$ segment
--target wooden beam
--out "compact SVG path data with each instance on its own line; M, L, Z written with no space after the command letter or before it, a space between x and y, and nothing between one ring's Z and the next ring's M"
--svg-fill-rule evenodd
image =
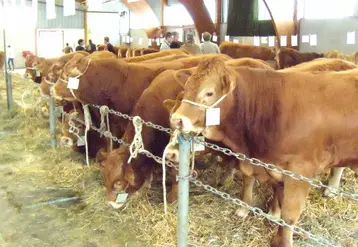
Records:
M211 19L208 11L203 0L177 0L184 5L191 16L194 22L194 23L200 38L202 34L202 33L206 31L210 33L212 33L216 31L215 25L214 24Z

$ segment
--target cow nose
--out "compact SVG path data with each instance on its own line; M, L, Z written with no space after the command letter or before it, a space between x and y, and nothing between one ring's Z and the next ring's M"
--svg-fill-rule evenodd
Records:
M181 118L174 118L176 119L172 119L172 122L175 128L177 129L181 129L183 126L183 122Z

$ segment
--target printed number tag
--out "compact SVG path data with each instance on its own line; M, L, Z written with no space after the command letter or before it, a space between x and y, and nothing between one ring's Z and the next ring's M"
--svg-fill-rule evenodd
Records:
M85 136L80 136L82 137L78 138L77 142L77 146L85 146L85 142L84 139L85 141Z
M70 77L68 81L68 83L67 88L72 89L78 89L79 85L79 80L78 78Z
M36 77L40 77L40 71L38 70L36 70Z
M120 192L117 196L116 201L116 203L122 203L126 202L127 196L128 198L128 193L124 192Z
M206 109L206 126L213 126L220 125L220 108L210 108Z
M191 151L203 151L205 150L205 146L203 144L199 143L198 143L193 140L192 144L192 148ZM196 137L194 138L198 141L204 142L205 141L205 137L203 136L198 136L200 137Z

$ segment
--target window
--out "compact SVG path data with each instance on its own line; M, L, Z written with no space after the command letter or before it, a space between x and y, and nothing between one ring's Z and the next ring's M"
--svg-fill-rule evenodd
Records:
M342 18L356 15L354 14L358 6L358 0L343 0L339 1L335 0L298 0L298 18L317 19L325 19ZM293 19L294 0L266 0L271 9L272 13L277 20ZM258 20L269 20L271 19L268 11L263 1L264 0L258 0Z
M206 7L213 22L214 24L216 21L216 0L204 0L204 3Z
M276 21L277 20L284 20L293 19L294 0L266 0L267 3ZM269 13L263 0L258 0L258 20L271 20L270 14ZM313 1L315 0L310 0Z
M170 6L165 6L164 13L164 25L167 26L177 26L190 25L194 25L194 22L185 7L181 4L174 4Z
M304 0L303 13L303 17L309 19L327 19L342 18L352 16L354 16L355 9L357 0L343 0L339 1L335 0Z

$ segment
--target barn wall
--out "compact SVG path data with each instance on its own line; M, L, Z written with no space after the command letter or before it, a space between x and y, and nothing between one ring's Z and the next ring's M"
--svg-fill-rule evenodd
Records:
M76 15L72 16L63 16L63 7L57 6L56 7L56 18L54 19L48 20L46 17L46 4L42 2L38 2L38 23L37 27L39 28L46 29L84 29L84 12L80 10L76 10Z
M131 29L130 31L130 35L133 39L133 41L130 45L131 48L148 48L148 38L146 33L144 29ZM142 44L140 45L139 46L138 42L141 37L142 39Z
M358 41L358 32L355 33L356 44L350 45L347 44L347 32L351 32L356 30L358 25L358 18L346 18L342 19L326 19L316 20L302 19L300 22L300 35L317 34L317 46L311 46L307 43L302 43L302 38L300 39L299 46L300 51L307 52L316 52L323 53L335 49L345 53L352 53L358 51L357 43Z
M105 36L109 36L111 44L115 45L119 44L120 40L120 17L118 13L87 13L87 18L88 38L91 39L96 44L103 44L104 42L103 40Z

